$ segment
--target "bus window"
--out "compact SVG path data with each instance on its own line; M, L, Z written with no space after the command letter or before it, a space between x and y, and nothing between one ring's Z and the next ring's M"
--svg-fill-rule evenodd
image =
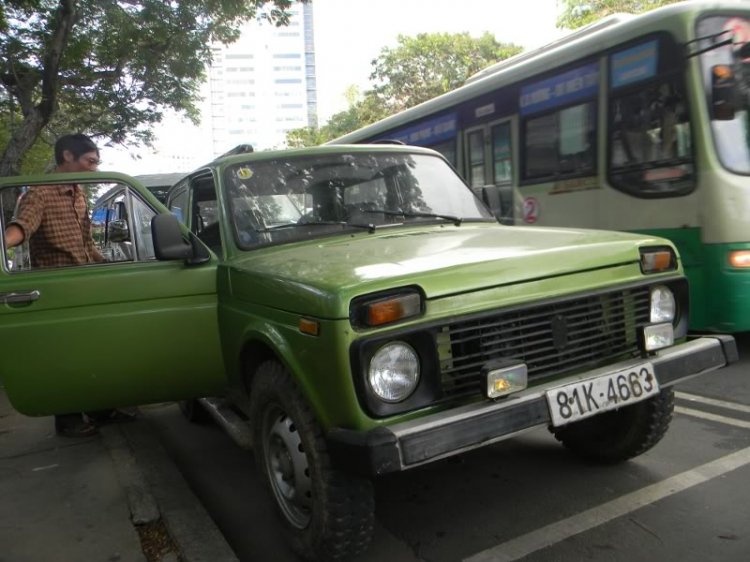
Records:
M482 130L468 134L469 158L469 182L472 188L480 188L487 184L485 177L484 142L484 135Z
M590 102L559 110L543 116L527 119L524 124L525 131L524 180L544 180L570 175L594 174L596 170L596 127L595 104Z
M493 158L494 181L495 185L511 182L512 178L511 128L509 122L497 125L492 128Z
M663 196L684 194L692 190L694 182L690 125L684 98L679 89L675 79L637 89L612 101L611 110L612 126L610 130L610 180L614 186L637 196Z
M455 139L435 145L428 147L438 152L444 156L452 166L457 167L456 151L455 146Z

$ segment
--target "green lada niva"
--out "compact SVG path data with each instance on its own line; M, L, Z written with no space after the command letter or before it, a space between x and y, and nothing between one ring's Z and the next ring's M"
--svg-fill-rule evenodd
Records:
M210 414L240 443L253 448L259 469L270 488L294 549L309 560L339 560L366 548L375 526L372 477L413 468L545 426L570 450L594 461L622 462L650 449L665 435L673 415L674 383L724 367L738 358L733 338L688 336L688 286L675 248L664 239L610 232L504 226L437 152L424 149L384 145L333 147L225 156L189 175L170 190L165 207L136 180L113 172L0 179L3 227L12 217L17 200L29 187L76 182L101 195L92 213L92 234L106 262L65 268L35 269L26 248L6 249L0 276L0 340L10 353L0 354L0 375L13 405L27 415L44 415L180 400L185 414L194 419Z

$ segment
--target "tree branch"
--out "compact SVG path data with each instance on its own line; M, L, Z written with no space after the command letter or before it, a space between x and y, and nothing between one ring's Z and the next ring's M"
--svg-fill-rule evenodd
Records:
M59 0L59 6L56 12L51 26L54 30L48 42L43 61L42 94L42 99L38 107L46 124L50 117L55 106L59 85L58 78L61 58L68 41L72 28L76 22L76 11L75 0Z

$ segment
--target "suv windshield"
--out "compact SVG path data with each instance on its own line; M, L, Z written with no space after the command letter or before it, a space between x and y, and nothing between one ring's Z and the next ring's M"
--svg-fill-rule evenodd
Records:
M430 222L495 221L494 217L448 165L439 157L419 154L380 152L327 153L305 158L290 159L286 157L234 165L227 169L225 178L234 226L239 246L246 249L265 244L306 239L338 233L342 230L368 228L372 230L389 225Z
M747 108L738 107L733 119L729 120L712 120L713 137L721 160L725 167L737 173L750 174L750 118ZM714 37L724 31L741 37L750 32L750 19L746 17L732 16L713 16L702 19L698 24L697 33L699 37ZM710 105L712 86L712 68L717 65L732 65L735 59L733 49L740 47L744 44L737 41L736 46L728 45L712 49L701 55L703 80L706 95ZM706 39L700 42L700 49L712 47L715 41L725 40L730 34L714 39ZM747 65L750 61L746 60L741 63Z

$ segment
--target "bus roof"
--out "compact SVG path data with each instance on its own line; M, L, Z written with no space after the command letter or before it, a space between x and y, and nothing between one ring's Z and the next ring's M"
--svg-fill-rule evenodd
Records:
M331 141L330 144L354 143L373 138L399 127L430 116L497 89L577 61L595 53L618 45L640 35L660 31L665 27L662 20L683 14L698 14L705 11L719 11L730 12L747 11L750 6L750 2L740 0L706 1L693 0L669 5L641 15L616 14L573 32L545 46L497 63L479 72L470 78L464 86Z

